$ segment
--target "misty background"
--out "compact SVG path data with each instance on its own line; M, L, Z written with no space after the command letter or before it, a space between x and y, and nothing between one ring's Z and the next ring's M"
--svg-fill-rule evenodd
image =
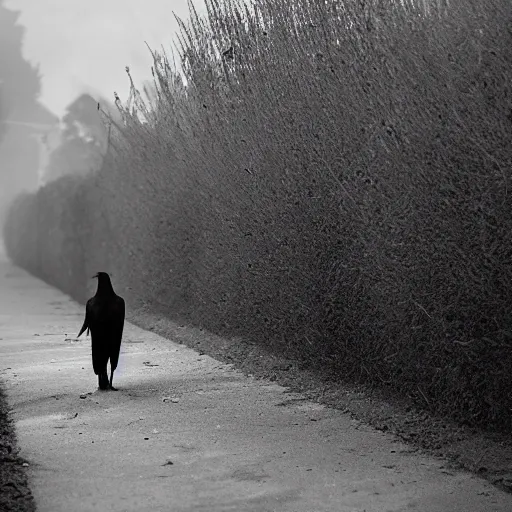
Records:
M129 66L136 84L151 83L151 56L145 42L152 48L166 47L169 52L177 29L175 16L186 17L188 9L186 0L152 0L142 3L136 0L91 1L85 2L63 0L0 0L0 226L3 221L8 204L22 191L33 191L41 185L66 173L80 174L99 166L106 147L104 124L97 111L97 101L108 112L114 111L114 90L124 102L129 98L130 82L126 75L125 66ZM203 2L196 2L196 8L203 9Z

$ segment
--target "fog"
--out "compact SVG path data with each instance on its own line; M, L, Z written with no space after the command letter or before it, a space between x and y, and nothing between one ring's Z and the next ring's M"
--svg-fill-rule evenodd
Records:
M85 94L104 103L113 100L114 90L125 101L129 91L129 82L124 67L129 66L136 85L151 79L151 58L145 43L154 48L162 48L171 51L178 25L174 15L185 19L188 14L187 0L150 0L143 3L137 0L90 0L86 3L75 0L0 0L0 223L10 201L22 191L33 191L44 181L43 177L52 153L62 141L66 127L63 119L69 106ZM200 12L204 9L202 1L194 2ZM81 136L87 138L87 134L81 130Z

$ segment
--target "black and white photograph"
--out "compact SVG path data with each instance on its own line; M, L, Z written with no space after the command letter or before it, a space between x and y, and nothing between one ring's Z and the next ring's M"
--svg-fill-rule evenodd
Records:
M512 1L501 0L0 0L0 512L512 512Z

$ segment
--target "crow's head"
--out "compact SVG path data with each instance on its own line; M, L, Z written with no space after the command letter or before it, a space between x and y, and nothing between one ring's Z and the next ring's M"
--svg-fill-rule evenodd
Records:
M111 280L109 274L105 272L99 272L92 277L98 279L98 286L104 289L107 287L111 287Z
M94 278L101 279L105 279L110 277L108 273L104 272L99 272L92 276L93 280Z
M104 294L109 294L113 293L112 285L109 274L105 272L98 272L93 278L98 279L98 284L97 293Z

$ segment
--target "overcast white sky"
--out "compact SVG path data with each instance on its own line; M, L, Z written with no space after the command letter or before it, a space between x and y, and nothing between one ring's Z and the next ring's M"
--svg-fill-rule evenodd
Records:
M24 56L33 63L39 63L43 77L41 101L57 115L62 115L65 107L81 92L99 93L109 99L113 99L113 91L117 91L123 101L127 99L129 84L125 71L126 64L130 67L133 78L137 81L151 78L151 58L144 41L156 50L162 45L169 50L178 26L172 12L183 18L188 18L187 0L6 0L7 7L21 12L20 23L26 27L24 46ZM204 9L203 0L194 0L194 4L200 12Z

